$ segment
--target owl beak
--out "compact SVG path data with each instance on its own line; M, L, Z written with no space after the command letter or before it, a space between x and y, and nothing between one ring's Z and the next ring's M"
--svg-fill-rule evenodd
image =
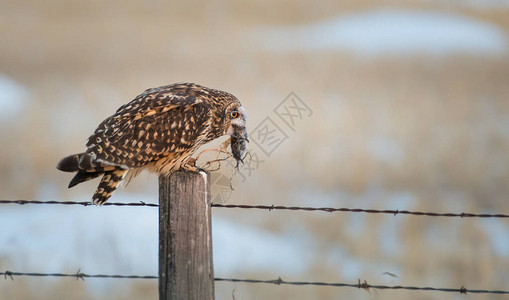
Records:
M245 140L248 142L249 142L248 135L245 127L235 126L230 126L229 130L226 132L233 138L240 140Z

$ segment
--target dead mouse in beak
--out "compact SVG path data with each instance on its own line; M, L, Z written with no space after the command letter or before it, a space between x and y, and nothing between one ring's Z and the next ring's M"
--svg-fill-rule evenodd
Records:
M232 152L232 154L236 161L237 162L235 168L239 168L239 162L240 162L244 163L243 159L244 159L246 152L247 148L247 144L249 141L246 133L245 137L237 137L234 135L232 135L230 141L230 145Z

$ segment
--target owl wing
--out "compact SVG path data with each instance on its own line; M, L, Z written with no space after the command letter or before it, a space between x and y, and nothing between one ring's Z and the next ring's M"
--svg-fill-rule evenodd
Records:
M186 97L169 93L153 92L148 90L129 103L119 108L115 114L101 123L87 142L87 152L95 157L95 161L101 164L119 166L123 168L134 168L143 166L158 160L171 153L186 152L196 146L202 139L202 135L206 127L210 125L210 106L204 99L193 97Z

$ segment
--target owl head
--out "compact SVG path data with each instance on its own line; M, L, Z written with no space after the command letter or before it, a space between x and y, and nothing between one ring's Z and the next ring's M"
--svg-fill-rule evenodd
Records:
M224 115L225 117L225 133L234 138L239 139L243 139L247 140L248 138L247 129L246 131L247 116L246 111L240 102L234 102L226 107Z

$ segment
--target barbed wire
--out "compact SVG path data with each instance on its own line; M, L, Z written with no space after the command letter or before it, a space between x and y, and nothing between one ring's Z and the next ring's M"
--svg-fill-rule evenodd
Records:
M364 289L368 291L371 289L382 289L405 290L431 291L450 292L455 292L463 294L471 293L484 294L509 294L509 291L501 290L490 290L468 289L463 286L459 288L444 288L428 287L406 286L396 286L376 285L372 285L359 279L357 284L339 283L317 282L301 282L283 281L280 276L278 279L270 280L242 279L220 278L215 278L215 281L237 282L250 283L262 283L280 285L294 285L303 286L307 285L318 286L345 287Z
M362 213L375 214L404 215L426 216L433 217L449 217L472 218L509 218L509 214L463 213L453 213L449 212L443 213L387 209L389 210L371 209L349 208L315 207L286 206L266 205L252 205L230 204L220 204L212 203L211 206L218 208L256 209L266 210L270 211L275 210L308 211L339 212ZM28 200L0 200L0 204L13 204L26 205L31 204L54 205L70 205L93 206L92 202L86 201L79 202L77 201L50 201ZM117 202L107 202L102 205L104 206L124 206L147 207L158 207L159 205L155 203L146 203L142 201L138 202L127 203Z
M12 204L27 205L31 204L52 205L70 205L91 206L96 206L90 201L51 201L29 200L0 200L0 204ZM160 205L153 203L146 203L142 201L138 202L129 203L115 202L107 202L101 205L106 206L129 206L144 207L142 206L151 207L157 207Z
M13 276L22 276L43 277L73 277L77 279L81 279L84 281L85 278L106 278L129 279L158 279L158 276L144 275L117 275L95 274L88 274L80 272L82 270L78 270L76 274L54 273L44 273L22 272L12 272L10 271L0 272L0 276L4 276L5 279L9 278L12 280L14 280Z
M389 214L395 216L401 214L422 216L441 217L459 217L463 218L467 217L486 218L509 218L509 214L489 214L467 213L445 213L427 212L403 210L388 210L349 208L314 207L281 206L269 205L249 205L227 204L212 204L212 207L231 208L251 209L276 210L310 211L322 211L331 213L336 212L368 213L373 214Z
M423 291L452 292L464 294L470 293L483 294L509 294L509 290L496 290L474 289L468 289L463 286L459 288L445 288L427 287L405 286L372 285L360 279L356 284L342 283L318 282L290 281L286 281L278 277L277 279L269 280L250 279L228 278L216 278L213 279L217 282L251 283L282 285L313 286L347 287L363 289L368 291L372 289L381 289L404 290ZM123 275L91 274L82 273L79 269L75 274L55 273L41 273L19 272L6 271L0 272L0 276L4 275L4 279L9 279L14 280L14 276L52 277L70 277L83 280L86 278L104 278L127 279L158 279L158 276L142 275Z

